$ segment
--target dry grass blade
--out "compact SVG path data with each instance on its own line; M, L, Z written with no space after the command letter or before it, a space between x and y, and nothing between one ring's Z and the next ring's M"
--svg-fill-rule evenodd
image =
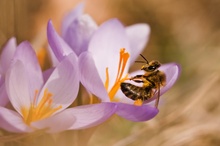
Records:
M45 130L38 130L38 131L31 133L17 134L10 134L2 136L0 136L0 143L4 143L14 141L18 142L20 140L25 139L29 137L37 137L45 133Z

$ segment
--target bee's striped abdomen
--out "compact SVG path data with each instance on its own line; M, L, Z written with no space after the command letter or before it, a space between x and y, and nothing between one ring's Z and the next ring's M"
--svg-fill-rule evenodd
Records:
M153 92L151 86L150 88L146 88L145 86L145 88L136 86L132 84L128 83L121 83L121 90L125 95L126 96L131 99L134 100L140 99L143 100L143 101L148 99L152 97L153 96Z

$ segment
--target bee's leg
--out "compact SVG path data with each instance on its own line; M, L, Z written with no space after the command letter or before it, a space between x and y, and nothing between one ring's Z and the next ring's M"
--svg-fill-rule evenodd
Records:
M152 96L156 94L157 90L154 90Z
M160 83L158 86L158 95L155 103L155 107L158 108L160 96Z

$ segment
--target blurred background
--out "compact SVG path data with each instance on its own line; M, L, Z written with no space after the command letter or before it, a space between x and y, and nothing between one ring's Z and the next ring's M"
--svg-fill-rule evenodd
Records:
M88 145L95 146L134 146L138 145L149 146L208 146L220 146L220 67L220 0L214 0L135 0L86 0L85 13L89 14L100 24L110 18L118 17L126 26L137 23L148 23L151 28L151 33L149 42L143 54L149 60L156 59L163 63L174 62L181 64L182 68L182 72L179 79L172 89L167 92L162 98L160 108L160 113L152 120L145 122L136 123L128 121L119 117L115 116L100 126L84 131L79 131L81 140L90 138ZM29 40L36 49L44 47L47 43L46 36L46 26L48 19L52 19L58 32L60 29L62 18L81 1L77 0L37 0L33 1L25 0L0 0L0 47L11 37L15 35L19 43L24 40ZM71 137L71 134L65 133L68 140L63 140L64 144L76 139ZM139 64L133 64L131 71L141 68ZM79 141L78 145L84 144Z

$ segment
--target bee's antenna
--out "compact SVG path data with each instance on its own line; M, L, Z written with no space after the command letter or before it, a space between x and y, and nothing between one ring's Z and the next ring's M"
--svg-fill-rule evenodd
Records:
M135 61L135 63L147 63L144 61Z
M149 64L148 60L141 54L139 55L145 60L147 64Z

